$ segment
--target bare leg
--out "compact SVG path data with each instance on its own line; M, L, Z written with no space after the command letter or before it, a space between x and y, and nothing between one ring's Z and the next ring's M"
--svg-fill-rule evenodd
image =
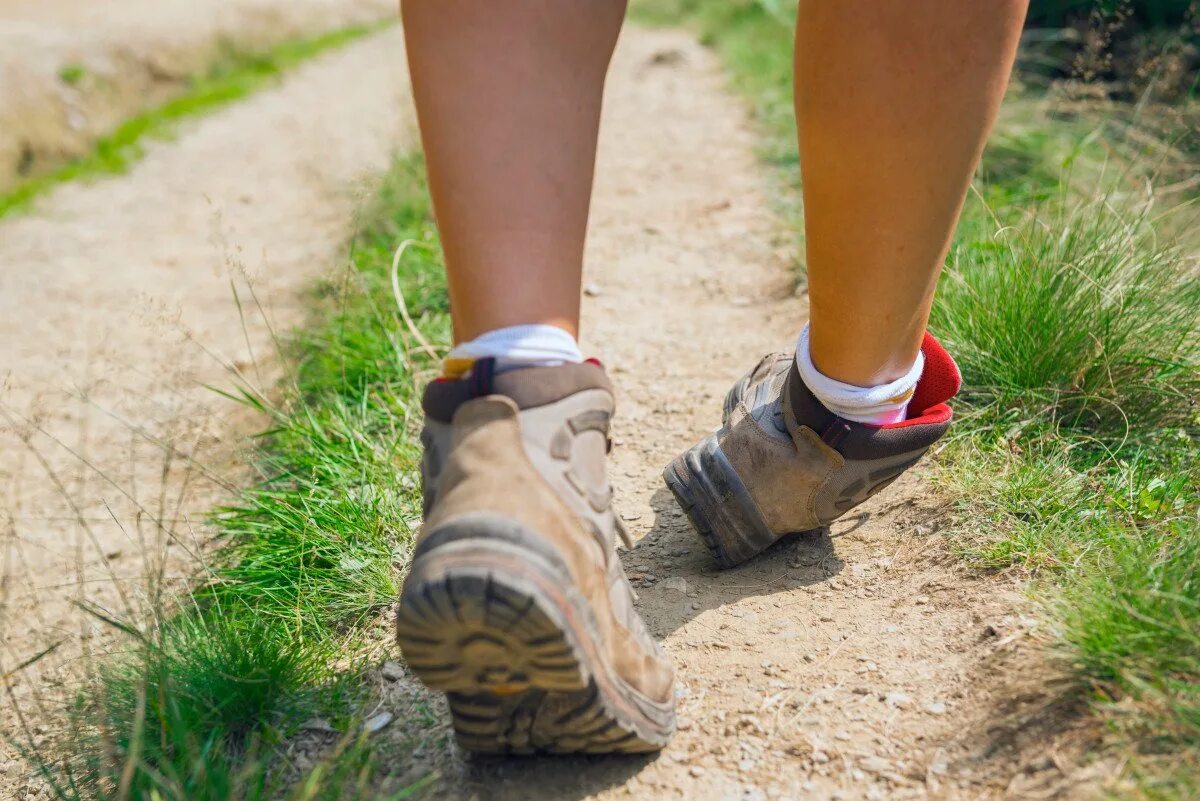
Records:
M603 368L576 359L532 359L544 369L499 369L505 347L463 355L493 345L516 327L536 329L542 356L555 351L549 340L567 340L572 347L578 323L580 274L605 73L624 12L624 0L402 0L403 13L430 183L447 259L455 337L462 343L443 367L446 380L430 382L422 401L426 515L397 606L397 638L410 667L432 689L449 693L448 705L460 748L494 754L521 750L646 752L663 748L675 728L673 670L632 607L632 592L623 576L614 577L611 544L621 529L608 500L606 433L614 405ZM557 356L579 356L557 343Z
M607 68L625 11L625 0L510 0L401 0L407 46L434 205L444 246L456 340L463 341L495 328L530 323L552 324L577 334L583 246L589 210L602 93Z
M925 330L936 283L974 170L1006 86L1028 0L995 0L984 3L955 0L920 0L853 3L801 0L796 42L796 104L805 202L812 358L816 368L833 379L862 386L879 385L903 376L915 359Z

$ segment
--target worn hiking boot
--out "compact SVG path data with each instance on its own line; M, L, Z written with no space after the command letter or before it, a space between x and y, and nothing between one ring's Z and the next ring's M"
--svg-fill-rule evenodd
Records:
M663 748L675 729L673 674L668 659L634 610L632 592L615 551L615 535L627 537L613 513L605 466L613 395L604 369L593 363L515 370L493 376L491 360L482 360L465 380L432 382L425 394L424 465L425 517L397 608L398 641L408 665L429 688L447 693L458 741L465 750L485 753L568 752L644 752Z
M893 425L875 426L847 421L832 414L813 396L801 379L792 353L769 354L727 394L721 428L675 459L664 471L664 479L721 567L732 567L758 554L786 534L824 527L895 480L906 469L915 463L948 428L952 411L946 403L957 391L961 382L956 364L935 338L926 333L922 348L926 364L909 406L909 419Z

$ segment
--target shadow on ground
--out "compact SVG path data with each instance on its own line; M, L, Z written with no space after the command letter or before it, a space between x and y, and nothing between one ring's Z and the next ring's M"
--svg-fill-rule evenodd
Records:
M833 533L825 529L788 536L746 565L719 571L668 490L662 486L649 501L656 514L652 528L633 550L621 552L622 561L639 595L639 609L656 637L664 639L706 611L787 592L797 587L821 584L840 573L845 565L836 553L835 538L857 529L869 518L865 514L837 524ZM435 770L440 774L423 798L497 801L549 798L562 801L585 798L625 784L661 756L537 756L497 759L466 756L454 746L443 699L424 690L410 675L391 682L380 679L380 671L372 671L380 706L393 711L405 736L383 746L394 751L404 781L414 781ZM732 631L718 633L718 637L736 635ZM756 615L753 610L731 614ZM398 659L394 651L384 659Z
M650 505L657 515L649 532L632 551L622 553L623 562L640 595L639 609L657 637L665 638L708 610L734 605L748 599L760 599L825 582L843 571L844 564L837 554L834 540L857 529L869 519L869 514L860 514L836 523L833 529L821 529L786 536L750 562L728 570L718 570L711 556L668 490L663 486L651 498Z

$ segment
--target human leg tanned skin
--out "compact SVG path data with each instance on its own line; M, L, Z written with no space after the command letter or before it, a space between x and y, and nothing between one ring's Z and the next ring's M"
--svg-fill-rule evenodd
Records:
M401 5L413 84L433 199L445 254L456 341L470 340L484 332L519 324L544 323L577 335L582 261L605 75L625 11L625 0L515 0L499 3L482 0L403 0Z
M848 3L800 0L796 40L795 97L803 178L812 361L823 374L848 384L871 386L896 380L912 365L922 342L937 280L973 173L1007 85L1028 1L888 0Z
M578 324L581 266L605 73L624 10L624 0L405 0L401 6L433 200L445 250L457 347L424 396L423 462L424 520L397 606L397 637L408 664L429 688L446 692L458 741L465 750L497 753L537 751L637 752L661 749L674 729L673 673L668 659L641 622L613 545L619 532L605 467L613 394L602 366L582 362L574 338Z
M1027 0L974 3L955 0L872 1L853 3L801 0L796 41L796 106L805 203L811 321L794 352L769 355L733 387L726 400L722 427L668 465L663 476L720 566L730 567L757 555L787 533L825 527L893 481L944 434L952 416L948 403L961 382L953 360L925 330L935 286L971 177L998 108L1013 61Z

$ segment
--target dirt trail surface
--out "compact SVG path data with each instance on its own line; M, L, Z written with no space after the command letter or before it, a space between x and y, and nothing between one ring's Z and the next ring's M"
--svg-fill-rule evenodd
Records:
M742 568L719 574L659 478L662 465L718 423L723 393L764 351L787 346L805 318L789 265L796 245L772 210L745 110L727 93L716 59L685 34L629 29L623 35L609 85L586 278L585 345L608 364L620 393L612 468L619 512L640 543L623 556L647 620L674 658L680 683L680 732L668 749L656 757L468 760L447 747L443 704L389 665L374 677L379 703L397 716L378 738L398 748L421 743L397 768L416 777L436 768L443 776L432 795L449 799L855 799L1047 797L1075 786L1073 756L1045 749L1031 762L1029 742L1060 733L1026 725L1047 698L1011 678L1034 660L1036 629L1013 612L1020 600L1014 585L973 577L947 558L935 531L945 511L918 471L827 533L792 539ZM318 59L272 90L189 127L177 142L158 144L130 175L93 185L63 187L28 217L0 222L0 333L7 376L4 409L18 420L0 433L0 479L4 486L5 561L3 655L6 667L60 639L73 654L83 620L68 604L80 595L120 609L116 586L131 590L144 582L143 543L163 536L150 517L168 518L183 535L171 565L187 566L192 515L222 496L221 482L238 480L233 447L253 421L200 386L230 384L229 363L250 380L270 384L270 335L253 308L243 324L230 297L230 275L249 270L279 329L301 318L300 288L336 261L356 205L348 184L381 166L409 129L400 39L395 30ZM57 674L40 665L15 684L17 699L27 702ZM0 777L0 797L9 797L15 769Z
M387 18L395 13L395 2L386 0L108 0L0 0L0 190L22 177L85 151L90 142L127 116L177 92L187 78L207 68L227 46L254 51L297 37L309 37L340 27Z
M659 477L664 464L719 423L721 402L728 387L767 351L788 347L806 318L790 267L796 244L772 210L745 110L727 93L715 58L685 35L626 29L610 77L587 262L584 345L608 365L619 393L611 467L621 516L640 543L622 558L640 596L640 611L674 659L680 686L680 731L672 744L655 759L551 758L464 762L430 747L420 758L444 773L439 797L465 799L819 799L987 798L1063 789L1066 774L1052 763L1030 764L1023 755L1018 707L1001 678L1020 662L1029 622L1012 616L1016 587L973 577L948 558L935 533L945 508L928 490L927 473L920 470L827 533L792 539L740 569L719 573ZM422 717L429 699L408 682L379 679L383 703L393 705L399 722ZM1022 703L1036 705L1040 696L1034 691Z
M412 143L412 121L401 34L394 28L318 58L293 72L281 85L184 128L176 142L155 144L129 175L88 185L64 185L27 216L0 221L0 460L0 528L4 533L1 632L4 671L50 644L66 641L53 658L14 679L16 699L31 711L40 679L56 680L50 665L76 653L80 625L92 626L69 603L80 596L119 613L125 604L116 589L138 593L164 535L151 518L164 519L180 538L168 546L170 568L194 569L203 529L190 518L209 509L232 480L246 478L235 457L239 438L263 423L203 385L232 386L231 365L249 382L270 387L275 377L271 329L284 332L304 317L303 293L317 276L337 268L365 190L359 180L382 172L394 151ZM248 293L248 279L270 314L269 327ZM0 777L0 798L13 797L4 790L15 769ZM243 299L244 321L233 299L231 284ZM13 757L0 752L0 766Z

